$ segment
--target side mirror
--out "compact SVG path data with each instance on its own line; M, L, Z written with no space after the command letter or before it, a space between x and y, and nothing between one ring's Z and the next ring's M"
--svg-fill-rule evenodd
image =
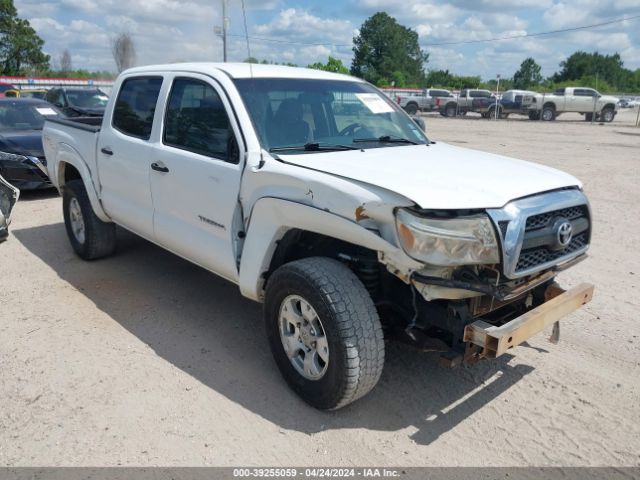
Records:
M424 121L421 117L413 116L412 115L412 119L418 126L423 132L426 132L426 125Z
M60 103L59 101L57 102L55 102L54 105L55 106L59 108L64 108L64 106L61 101Z

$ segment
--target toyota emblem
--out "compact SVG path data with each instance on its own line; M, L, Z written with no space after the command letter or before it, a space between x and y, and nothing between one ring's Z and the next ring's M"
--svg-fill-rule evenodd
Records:
M561 222L557 228L557 242L560 247L565 248L569 245L572 239L572 226L569 221Z

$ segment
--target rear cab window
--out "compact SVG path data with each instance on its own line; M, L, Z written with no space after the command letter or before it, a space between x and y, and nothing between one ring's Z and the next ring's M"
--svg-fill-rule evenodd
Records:
M122 84L115 105L112 121L113 128L126 135L146 140L150 139L158 97L163 81L163 77L135 77L125 80Z

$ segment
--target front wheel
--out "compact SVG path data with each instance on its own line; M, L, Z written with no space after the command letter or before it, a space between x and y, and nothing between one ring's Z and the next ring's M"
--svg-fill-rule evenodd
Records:
M265 297L264 312L267 334L276 363L287 383L306 402L319 409L332 410L340 408L367 394L379 380L384 365L384 343L382 329L376 309L367 291L355 274L340 262L328 258L314 257L288 263L276 270L269 279Z
M63 213L67 235L74 250L83 260L93 260L110 255L116 248L116 232L114 223L105 223L95 215L82 180L72 180L65 185L63 191Z
M613 109L609 108L604 108L601 113L600 117L602 121L608 123L612 122L615 116Z
M544 121L551 121L555 120L556 116L556 114L555 110L551 107L544 107L541 114L541 119Z

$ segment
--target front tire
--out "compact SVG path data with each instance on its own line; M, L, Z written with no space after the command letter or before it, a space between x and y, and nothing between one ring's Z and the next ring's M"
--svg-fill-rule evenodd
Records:
M264 313L267 334L272 352L277 365L288 384L301 398L314 407L323 410L336 410L364 396L376 385L382 372L384 361L384 341L380 321L375 307L366 289L352 271L336 260L320 257L313 257L285 264L274 272L268 281L265 298Z
M604 108L601 112L600 117L601 121L608 123L612 122L615 116L614 110L610 108Z
M556 116L556 113L553 107L544 107L541 114L541 119L544 121L551 121L555 120Z
M95 215L82 180L72 180L65 185L63 191L63 213L67 235L74 250L78 256L85 260L92 260L104 257L112 254L116 246L116 224L103 222Z

